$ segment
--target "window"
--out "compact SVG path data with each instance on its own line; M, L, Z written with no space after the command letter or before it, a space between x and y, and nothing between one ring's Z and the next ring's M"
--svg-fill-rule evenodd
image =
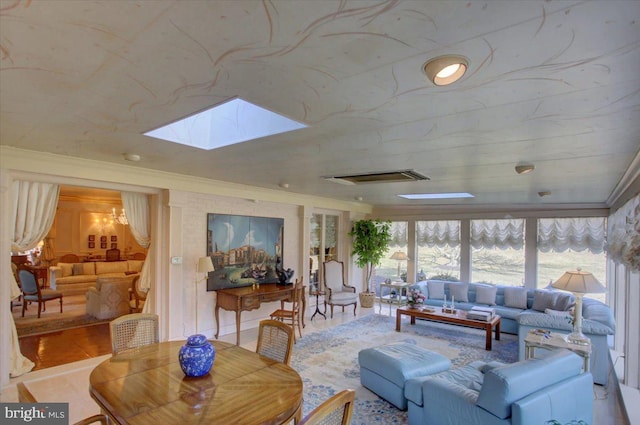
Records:
M542 289L562 276L565 271L580 269L591 273L606 287L606 255L604 251L605 229L605 217L595 218L554 218L538 220L538 272L537 287ZM605 302L605 293L584 295Z
M524 266L525 262L524 249L524 219L499 219L497 220L471 220L471 233L470 237L471 251L471 281L476 282L483 282L513 286L524 286Z
M397 258L404 253L404 258L408 258L408 241L407 237L408 227L408 222L404 221L391 222L391 229L392 239L382 260L380 265L376 269L375 274L377 278L374 282L383 281L388 278L392 280L397 279L401 279L407 282L407 260L397 260L393 258L395 253L399 253L394 257Z
M418 274L416 281L424 280L429 278L460 279L460 221L454 220L442 220L440 221L420 221L416 222L416 267Z

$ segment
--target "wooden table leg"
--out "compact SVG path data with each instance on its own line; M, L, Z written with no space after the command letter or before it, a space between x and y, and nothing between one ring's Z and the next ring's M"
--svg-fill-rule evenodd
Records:
M495 338L496 340L500 340L501 326L501 321L498 321L495 328Z
M402 311L398 310L396 312L396 331L398 331L398 333L401 329L401 312Z
M216 305L215 312L216 325L216 329L215 338L218 339L219 335L219 313L219 307L220 306Z
M236 345L240 346L240 338L241 318L241 312L239 309L236 313L236 332L237 336L236 341Z
M492 350L492 326L489 322L485 327L486 333L486 341L485 348L488 352Z

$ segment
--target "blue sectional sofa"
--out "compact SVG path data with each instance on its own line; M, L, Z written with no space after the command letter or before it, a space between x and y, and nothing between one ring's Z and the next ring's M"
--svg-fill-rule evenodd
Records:
M544 329L564 334L570 334L573 328L569 312L562 313L573 306L573 296L565 292L528 289L501 285L428 280L416 283L411 287L419 289L426 295L425 305L442 306L445 295L449 303L453 294L456 308L469 311L475 305L494 308L501 317L501 332L519 335L519 359L524 360L524 338L531 329ZM606 385L611 366L609 355L608 336L615 333L615 323L611 309L603 303L589 298L583 298L583 313L582 332L592 340L591 371L595 383Z
M562 424L572 421L584 421L588 424L593 424L593 409L592 376L588 373L581 373L582 360L578 355L562 349L542 359L531 359L511 364L476 361L465 366L425 377L409 379L405 385L405 395L408 400L409 425L541 425L555 419Z

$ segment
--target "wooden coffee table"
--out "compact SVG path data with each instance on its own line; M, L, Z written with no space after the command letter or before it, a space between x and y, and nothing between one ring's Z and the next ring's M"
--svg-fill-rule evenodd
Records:
M485 329L486 333L486 338L485 349L489 351L492 349L492 341L491 334L495 328L495 339L500 341L500 327L501 317L497 314L489 321L483 321L468 319L465 311L459 310L454 314L450 313L443 313L442 308L436 307L432 307L434 311L426 311L421 308L398 308L396 312L396 331L401 331L401 316L405 315L410 317L410 323L414 326L416 318L475 328Z

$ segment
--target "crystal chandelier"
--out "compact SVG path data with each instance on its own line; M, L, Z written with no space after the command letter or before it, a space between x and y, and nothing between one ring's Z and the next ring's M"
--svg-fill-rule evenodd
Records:
M112 210L111 216L114 221L115 222L124 225L128 225L128 221L125 212L124 208L122 208L120 215L117 215L114 207Z

